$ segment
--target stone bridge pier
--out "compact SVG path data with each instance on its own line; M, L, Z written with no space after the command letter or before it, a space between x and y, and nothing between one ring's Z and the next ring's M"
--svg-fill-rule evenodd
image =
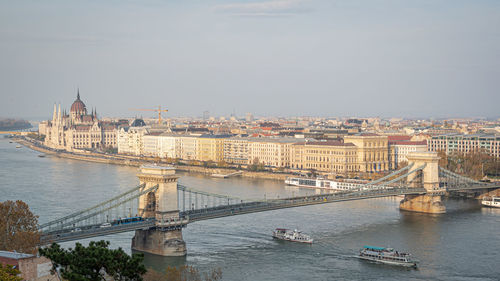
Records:
M436 152L411 152L407 157L409 165L413 164L412 168L408 171L410 172L424 165L426 167L421 171L410 174L407 179L407 183L412 187L422 187L427 190L427 194L423 195L406 195L404 199L400 202L400 210L429 213L445 213L446 209L442 201L442 195L444 195L445 189L441 189L439 185L439 168L438 163L440 159Z
M171 167L149 165L145 165L140 167L140 173L137 175L141 184L145 184L142 190L158 185L158 189L154 192L142 195L139 199L139 207L138 211L140 215L146 218L156 218L156 226L146 230L136 230L135 235L132 240L132 249L136 251L145 252L162 256L182 256L186 255L186 245L183 239L181 227L173 228L166 227L161 223L179 219L178 201L177 192L177 182L178 176L175 175L175 169Z

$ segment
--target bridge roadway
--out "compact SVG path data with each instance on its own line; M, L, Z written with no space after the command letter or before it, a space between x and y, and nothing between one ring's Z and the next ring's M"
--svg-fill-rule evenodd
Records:
M426 194L425 188L409 188L395 188L377 189L353 192L351 191L344 191L335 193L277 199L272 199L250 202L244 202L237 204L222 205L209 208L196 209L180 212L180 219L174 219L167 221L158 222L154 219L149 219L142 221L125 224L115 225L104 227L100 225L91 225L83 227L73 228L68 228L42 233L41 238L41 244L46 245L54 242L58 243L126 232L142 229L158 228L166 230L173 229L178 229L184 227L189 223L204 220L273 210L296 207L337 202L357 200L392 196L414 194Z
M198 209L180 212L180 216L188 218L190 223L198 221L223 217L237 215L274 210L288 208L312 205L338 202L385 197L391 196L415 194L426 194L425 188L407 188L395 188L377 189L353 192L351 191L345 191L328 194L322 194L306 196L278 199L274 199L229 205L223 205L210 208Z
M479 184L456 186L451 186L446 187L446 191L450 192L451 191L465 191L472 190L491 189L495 189L500 188L500 182L490 183L485 183Z

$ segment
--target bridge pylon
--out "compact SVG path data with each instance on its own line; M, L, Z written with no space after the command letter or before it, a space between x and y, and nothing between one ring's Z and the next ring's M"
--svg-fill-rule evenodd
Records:
M411 187L424 187L428 193L424 195L405 195L405 197L400 203L400 209L408 211L430 213L445 213L446 211L444 204L442 202L442 196L445 192L445 188L440 188L439 183L439 167L438 163L440 159L436 152L412 152L407 155L408 165L412 165L409 172L425 165L422 171L409 174L407 178L407 184Z
M145 194L139 198L138 215L150 219L155 218L155 226L151 228L135 231L135 235L132 240L132 249L136 251L145 252L162 256L182 256L186 255L186 245L183 239L181 226L170 227L170 222L179 220L179 216L177 190L177 184L178 176L175 175L175 170L173 167L150 165L145 165L140 167L140 173L137 175L145 190L153 186L158 185L156 191Z

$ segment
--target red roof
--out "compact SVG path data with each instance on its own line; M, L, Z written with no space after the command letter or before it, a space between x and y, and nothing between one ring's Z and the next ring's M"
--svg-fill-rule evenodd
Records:
M411 136L406 136L396 135L394 136L388 136L388 140L389 142L392 141L409 141L411 140Z

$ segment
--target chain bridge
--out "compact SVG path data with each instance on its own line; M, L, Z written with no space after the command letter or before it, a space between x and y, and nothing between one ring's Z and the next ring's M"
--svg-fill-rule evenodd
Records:
M269 199L246 199L208 192L178 184L174 168L150 165L142 166L139 175L140 184L124 193L96 205L41 225L41 244L45 245L54 242L64 242L125 232L136 231L132 243L132 249L164 256L181 256L186 254L186 247L182 235L182 229L191 223L203 220L295 207L401 195L406 196L399 205L402 210L432 213L442 213L446 211L440 197L448 192L468 192L473 191L486 192L499 188L500 184L484 183L467 178L442 168L437 165L439 159L435 153L427 152L409 155L409 165L377 180L364 184L359 184L349 190L327 191L314 195Z

